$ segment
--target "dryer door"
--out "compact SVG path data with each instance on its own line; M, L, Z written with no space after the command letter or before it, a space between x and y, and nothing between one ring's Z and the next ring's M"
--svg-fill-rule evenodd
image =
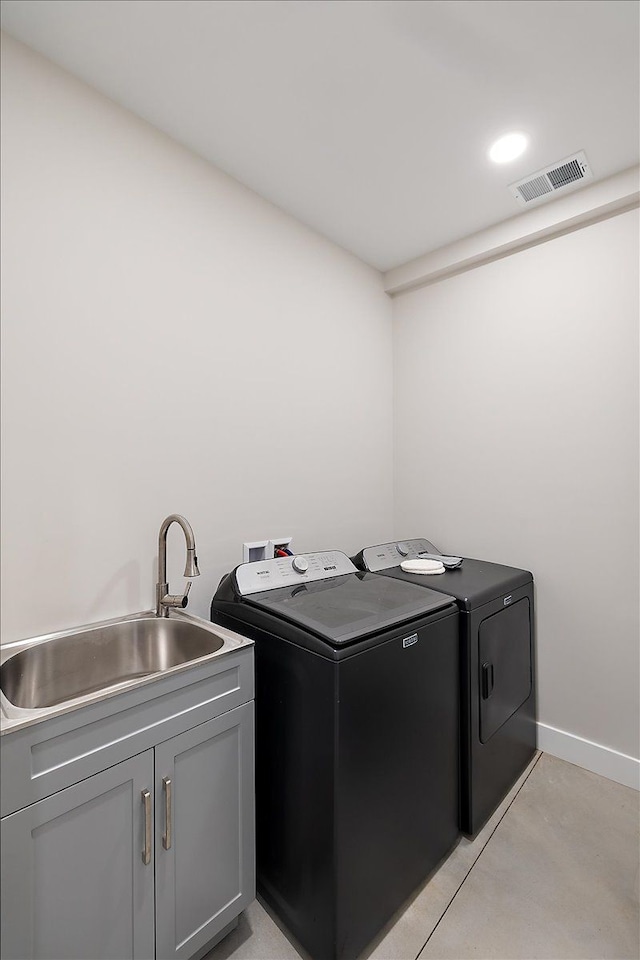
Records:
M482 621L479 628L479 658L478 663L480 691L480 741L485 744L493 735L513 714L530 695L532 682L530 604L528 598L523 598L511 606L500 611Z

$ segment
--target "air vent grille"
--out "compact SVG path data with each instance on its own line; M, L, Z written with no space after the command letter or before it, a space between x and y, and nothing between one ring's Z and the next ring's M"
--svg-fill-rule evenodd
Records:
M553 188L549 184L547 178L543 176L539 176L518 186L518 190L525 201L530 201L546 194L551 193Z
M584 178L584 174L582 168L576 159L557 167L547 173L547 175L552 184L554 189L558 189L570 183Z
M560 190L564 190L569 187L582 181L592 179L593 176L583 151L576 154L531 175L523 180L510 185L509 189L520 205L528 205L534 202L543 200Z

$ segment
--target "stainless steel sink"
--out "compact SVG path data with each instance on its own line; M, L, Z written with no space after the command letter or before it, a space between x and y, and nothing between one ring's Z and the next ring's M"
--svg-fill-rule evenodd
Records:
M210 630L186 620L147 616L117 622L56 637L29 647L9 657L0 668L0 689L9 703L22 709L39 709L53 707L131 681L166 671L214 653L222 648L225 640Z

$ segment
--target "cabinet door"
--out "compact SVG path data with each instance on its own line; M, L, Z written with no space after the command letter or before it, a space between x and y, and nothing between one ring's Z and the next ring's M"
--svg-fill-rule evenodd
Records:
M251 701L156 747L156 957L160 960L189 958L206 944L255 897L253 705ZM170 847L166 826L170 828ZM167 788L170 792L170 815Z
M2 956L8 960L49 960L55 958L78 960L151 960L154 954L153 856L146 866L142 858L146 823L142 791L149 790L153 800L153 753L152 749L2 819Z

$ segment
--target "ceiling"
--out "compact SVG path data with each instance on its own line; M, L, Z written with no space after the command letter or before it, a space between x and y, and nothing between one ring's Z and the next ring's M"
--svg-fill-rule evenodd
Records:
M2 28L185 145L284 210L379 269L385 270L520 213L507 185L584 148L596 181L638 163L639 143L639 5L633 0L402 0L2 0ZM496 136L518 129L530 135L530 148L518 161L498 167L488 160L486 151Z

